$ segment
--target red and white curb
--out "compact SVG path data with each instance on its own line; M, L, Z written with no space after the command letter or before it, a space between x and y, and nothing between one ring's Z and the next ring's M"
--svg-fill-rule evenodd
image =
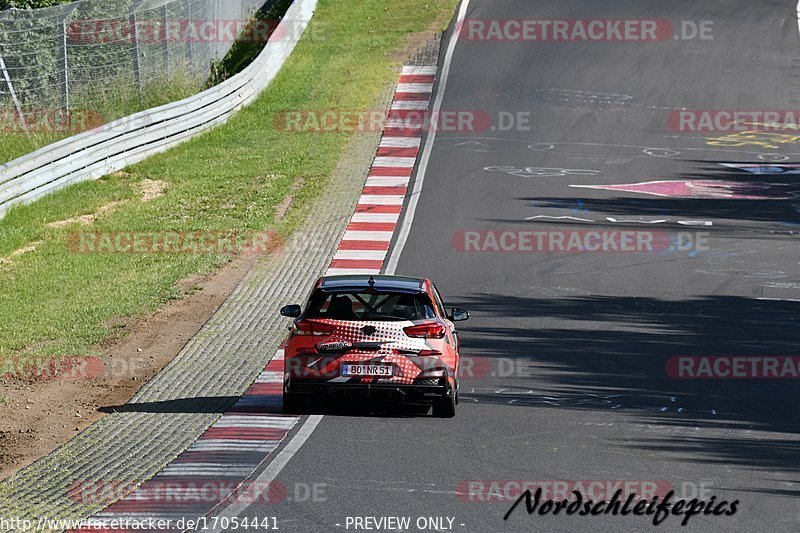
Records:
M275 481L266 487L249 486L246 480L280 445L301 417L282 413L282 391L284 352L281 346L255 382L234 405L190 447L154 477L123 498L85 522L81 528L68 530L75 533L104 532L125 533L132 531L131 522L139 525L161 520L171 520L172 530L179 530L178 520L206 516L225 501L242 497L246 493L261 502L278 503L286 500L287 489ZM382 268L401 213L411 177L418 155L437 70L436 66L408 66L403 68L380 145L356 208L326 275L349 274L378 274ZM101 482L90 484L91 491L79 486L71 490L73 498L94 498L106 495L124 482ZM144 527L135 531L152 531Z
M382 139L355 212L326 274L374 274L380 272L400 217L409 184L420 149L423 131L426 126L425 113L430 103L437 67L431 66L406 66L403 71L395 93Z

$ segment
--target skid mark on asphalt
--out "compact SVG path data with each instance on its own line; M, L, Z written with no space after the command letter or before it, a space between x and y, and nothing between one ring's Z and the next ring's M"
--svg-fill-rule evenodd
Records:
M699 409L686 407L677 396L653 395L632 395L628 394L610 395L587 394L565 395L548 395L539 393L532 389L524 391L504 388L468 388L463 393L460 399L464 402L502 404L521 406L534 405L543 405L556 407L632 411L641 411L657 413L673 413L691 415L718 416L724 414L714 407Z
M512 166L490 166L484 168L484 171L489 172L503 173L512 176L525 178L540 177L580 176L597 176L601 171L594 169L578 169L539 167L529 167L519 168Z
M421 484L403 481L371 480L359 480L357 484L348 479L326 478L324 480L326 487L331 488L341 489L342 493L348 493L358 491L366 492L372 494L378 492L415 494L416 493L448 495L456 495L460 493L457 490L449 489L434 483Z
M636 159L663 158L673 158L686 152L700 153L705 159L709 154L734 154L738 157L751 157L770 162L776 162L800 159L800 152L787 152L779 154L750 150L739 150L709 147L696 148L690 147L680 147L668 148L638 145L594 143L564 143L547 141L532 143L524 141L494 137L453 137L440 141L463 151L498 152L549 152L578 159L595 159L599 157L611 157L615 160L622 158Z
M539 215L535 215L537 216L528 217L524 220L550 219L555 220L571 220L581 222L587 222L591 223L596 222L593 220L570 216L559 216Z

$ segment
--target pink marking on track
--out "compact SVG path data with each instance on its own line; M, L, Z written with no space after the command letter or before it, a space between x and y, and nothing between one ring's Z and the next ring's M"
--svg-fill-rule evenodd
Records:
M628 184L608 185L572 185L572 187L637 193L665 197L700 199L770 200L796 198L800 193L800 189L780 184L724 181L720 180L664 180Z

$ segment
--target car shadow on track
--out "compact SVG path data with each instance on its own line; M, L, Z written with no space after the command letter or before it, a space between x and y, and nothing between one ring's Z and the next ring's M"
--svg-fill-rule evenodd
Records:
M426 416L430 410L430 406L401 404L387 401L338 399L334 400L311 400L293 412L299 414L316 414L333 416L354 417L397 418L415 418Z
M204 397L184 398L152 402L131 402L121 405L100 407L98 411L109 414L118 413L128 413L132 412L147 413L226 413L240 398L236 396L220 396L216 397Z
M100 407L98 411L109 414L120 413L215 413L221 414L239 412L270 414L296 414L300 415L315 414L358 417L399 418L413 418L428 415L431 406L408 405L384 401L344 400L340 399L320 401L311 400L301 407L290 412L285 412L279 402L275 402L268 406L257 406L253 409L245 408L239 410L232 408L240 398L233 396L221 396L217 397L203 397L187 398L150 402L129 403L121 405Z

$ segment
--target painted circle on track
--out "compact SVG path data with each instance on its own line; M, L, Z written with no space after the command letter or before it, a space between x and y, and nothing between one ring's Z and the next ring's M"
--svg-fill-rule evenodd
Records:
M544 143L537 143L529 145L528 144L528 148L535 151L547 151L552 150L556 147L555 146L554 144Z
M680 155L680 152L674 150L659 148L647 148L643 150L644 153L653 157L661 157L666 158L675 156Z
M786 161L790 159L787 155L767 153L765 154L759 154L758 157L759 159L767 161Z
M707 268L695 269L695 272L711 275L720 275L736 277L753 278L784 278L788 277L786 273L782 271L772 270L753 271L724 269L725 268L715 269L713 267Z

